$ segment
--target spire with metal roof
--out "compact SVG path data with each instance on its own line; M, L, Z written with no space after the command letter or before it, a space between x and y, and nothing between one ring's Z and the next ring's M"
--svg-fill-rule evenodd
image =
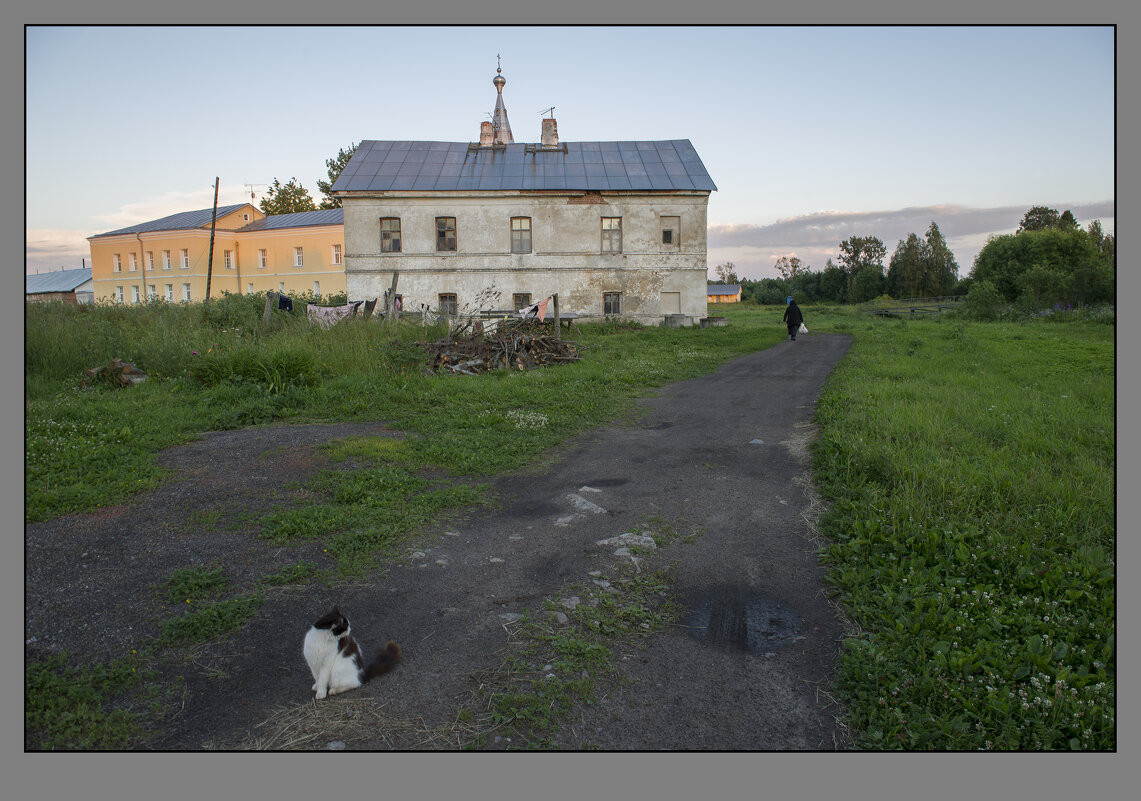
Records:
M506 82L502 75L500 56L497 54L497 76L492 80L497 90L497 98L492 120L495 143L513 144L514 142L502 96L502 89Z

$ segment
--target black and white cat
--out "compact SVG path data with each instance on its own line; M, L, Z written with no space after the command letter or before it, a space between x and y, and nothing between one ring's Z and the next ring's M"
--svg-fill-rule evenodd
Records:
M335 606L330 612L316 621L306 634L303 647L304 655L315 680L312 688L318 699L358 687L373 678L389 671L401 660L401 649L395 642L389 641L385 648L379 650L373 661L366 665L359 645L352 636L349 621Z

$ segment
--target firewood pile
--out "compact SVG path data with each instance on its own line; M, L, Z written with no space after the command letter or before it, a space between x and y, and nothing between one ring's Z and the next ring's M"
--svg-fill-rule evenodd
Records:
M551 335L530 332L523 327L510 326L487 333L475 332L466 334L454 332L433 343L420 343L431 358L431 369L437 373L476 375L500 368L522 371L580 360L581 346Z

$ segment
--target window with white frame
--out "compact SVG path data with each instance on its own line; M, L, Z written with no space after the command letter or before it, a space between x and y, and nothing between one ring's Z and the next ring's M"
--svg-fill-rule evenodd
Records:
M132 303L139 304L140 296L139 287L136 285L132 285L131 292L132 299Z
M135 253L132 252L128 254L129 266L129 271L135 272L138 268L137 263L137 257Z
M303 267L303 247L293 247L294 259L294 267Z
M331 263L335 265L340 265L342 262L342 248L341 244L333 244L332 247Z
M261 270L267 268L268 264L268 255L266 249L258 249L258 266Z
M122 303L124 302L124 290L123 286L115 286L115 298L117 302Z
M224 257L224 265L225 269L234 269L233 256L233 252L230 250L224 250L223 259Z
M313 281L313 292L315 297L320 297L320 285L319 281Z
M278 287L278 291L282 293L286 292L285 291L285 283L283 282L279 282ZM251 286L252 288L252 283Z
M162 250L162 269L166 270L170 270L172 265L170 251L168 250Z
M113 272L121 272L121 259L120 254L112 254L113 268Z
M601 251L604 253L622 253L622 217L601 217Z
M252 295L254 294L254 286L253 282L249 282L247 285L247 294Z
M147 286L147 294L148 300L153 300L157 299L156 286L152 284Z
M180 249L180 265L182 269L189 269L190 265L189 254L188 249Z
M145 266L148 271L154 271L154 266L153 251L147 251L145 255Z
M530 253L532 249L531 224L531 218L527 217L511 217L511 253Z
M174 298L173 284L168 283L164 285L164 297L168 302L172 302Z
M182 283L183 297L183 301L191 301L191 283Z
M380 249L381 253L388 253L401 252L401 223L400 218L380 218Z

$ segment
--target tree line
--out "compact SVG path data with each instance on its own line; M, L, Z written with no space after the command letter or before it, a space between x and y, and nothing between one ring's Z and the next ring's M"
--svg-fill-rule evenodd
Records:
M886 246L875 236L852 236L840 243L836 262L829 258L822 270L814 270L795 256L782 256L773 264L781 277L756 280L739 279L732 261L716 266L717 283L742 285L742 301L760 304L783 304L790 294L805 303L861 303L885 296L895 299L975 294L993 303L1017 304L1032 308L1113 302L1115 295L1115 236L1105 234L1098 219L1082 230L1070 210L1062 212L1043 206L1032 207L1024 216L1015 234L991 236L976 258L968 276L960 277L958 264L936 222L932 221L923 238L914 233L899 241L885 268Z

